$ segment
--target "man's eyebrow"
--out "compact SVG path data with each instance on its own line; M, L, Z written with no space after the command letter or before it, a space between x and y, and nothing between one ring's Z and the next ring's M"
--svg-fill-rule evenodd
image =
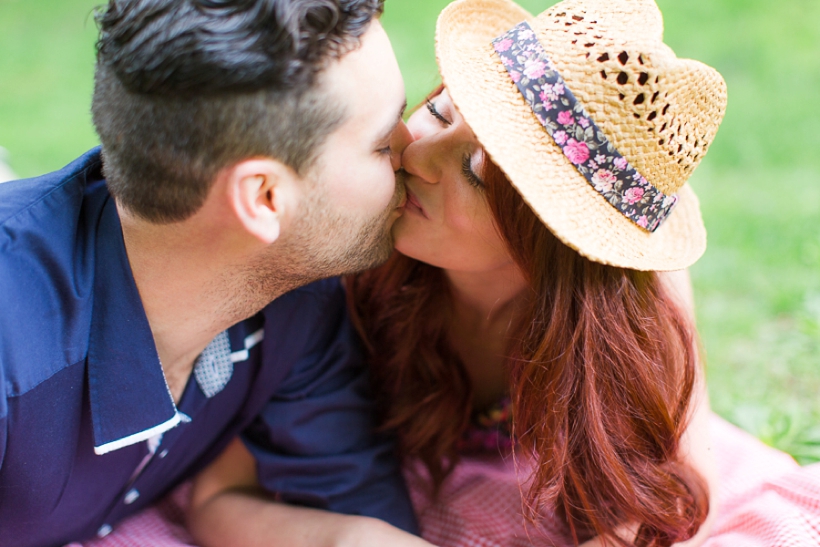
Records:
M380 138L376 141L379 143L382 143L386 140L390 138L392 134L396 129L401 122L406 111L407 107L407 103L406 99L405 99L396 119L393 123L387 130L382 133Z

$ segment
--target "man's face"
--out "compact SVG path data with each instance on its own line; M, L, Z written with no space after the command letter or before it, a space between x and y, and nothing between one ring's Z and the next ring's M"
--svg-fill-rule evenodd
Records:
M401 119L406 105L403 81L388 38L379 22L375 20L362 38L360 47L344 56L325 71L322 83L326 90L328 100L337 100L346 117L327 138L313 167L305 178L305 192L298 218L288 231L290 253L299 264L311 270L308 276L323 277L363 270L383 263L390 255L393 245L391 230L393 223L402 214L405 194L403 182L395 180L400 156L410 137Z

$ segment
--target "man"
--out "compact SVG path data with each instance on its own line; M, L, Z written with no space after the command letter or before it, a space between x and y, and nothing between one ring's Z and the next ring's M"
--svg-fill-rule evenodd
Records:
M112 0L98 18L100 36L92 112L102 145L55 174L0 185L0 389L0 546L56 545L110 533L118 521L148 505L205 466L239 434L256 460L260 484L284 502L383 519L399 528L414 531L413 516L389 441L373 436L367 380L338 281L324 281L281 295L318 279L371 267L385 261L392 248L390 225L401 213L403 186L395 182L398 159L408 136L401 119L405 105L403 83L387 37L378 22L382 0Z

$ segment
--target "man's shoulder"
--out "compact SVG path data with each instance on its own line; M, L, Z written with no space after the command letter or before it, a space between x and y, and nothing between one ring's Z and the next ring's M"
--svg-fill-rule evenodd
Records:
M292 306L298 303L299 305L332 306L344 305L345 301L345 290L341 278L337 277L333 277L313 282L293 290L281 296L269 304L268 307L281 307Z
M62 169L34 178L15 180L3 183L0 187L0 227L19 219L23 223L37 220L37 209L45 208L53 201L74 201L81 200L89 176L101 169L100 149L95 148L73 161ZM20 219L25 214L26 218Z
M266 306L263 312L268 323L272 321L276 324L286 323L290 325L296 324L309 325L314 328L319 324L338 323L341 316L346 316L346 294L342 282L339 278L335 277L317 281L293 290L279 297Z
M7 383L6 389L18 394L24 393L59 371L84 359L89 335L94 276L93 259L94 214L86 198L88 182L100 178L94 174L100 170L99 151L93 150L59 171L36 178L0 183L0 285L3 289L3 305L0 311L0 370Z
M306 285L281 296L269 304L262 312L265 319L265 338L278 341L274 344L281 349L285 346L289 349L288 353L295 351L308 351L325 346L332 340L340 337L348 339L353 337L347 312L345 290L340 278L329 278Z

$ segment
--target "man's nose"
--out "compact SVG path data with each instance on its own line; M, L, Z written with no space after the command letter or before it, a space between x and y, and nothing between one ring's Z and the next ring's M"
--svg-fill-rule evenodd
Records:
M390 145L391 149L391 163L394 171L398 171L402 166L402 156L404 151L409 144L413 142L413 137L404 121L400 121L392 136Z

